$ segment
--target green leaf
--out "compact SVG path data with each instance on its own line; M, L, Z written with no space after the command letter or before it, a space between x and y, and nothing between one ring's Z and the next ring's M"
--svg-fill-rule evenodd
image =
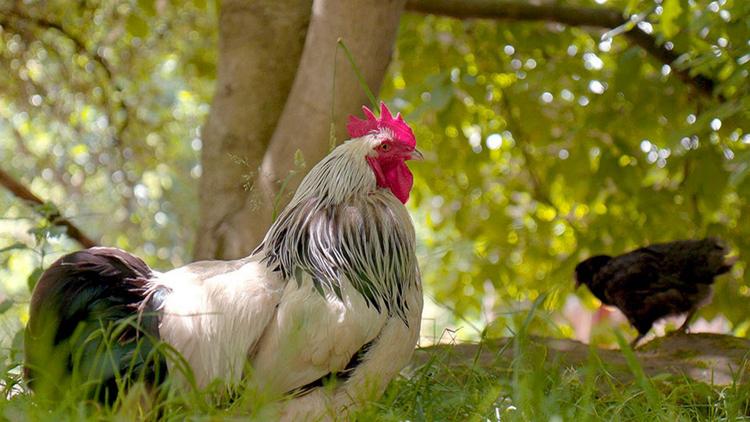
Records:
M295 150L294 159L295 168L296 168L300 169L305 168L306 165L303 153L300 149Z
M41 276L43 272L43 270L40 266L34 269L34 270L29 276L27 279L27 284L30 292L32 292L33 291Z
M11 343L11 350L10 357L12 361L19 361L23 358L25 347L25 330L21 327L15 334Z
M628 1L625 6L624 10L625 14L631 14L636 12L639 5L639 1L637 0L628 0Z
M44 216L48 220L60 215L59 209L56 206L56 205L48 201L41 204L35 204L33 207L35 211Z
M11 299L7 298L1 302L0 303L0 315L4 314L6 312L13 306L15 302Z
M126 23L126 26L128 33L135 37L143 38L147 36L149 32L149 27L147 22L136 14L133 13L128 16Z
M137 1L139 7L143 12L149 16L154 16L156 13L155 0L138 0L138 3Z
M675 21L678 19L682 12L679 0L665 0L662 4L663 9L661 17L661 28L663 33L666 38L672 38L679 30L679 28Z
M743 162L738 165L736 169L731 175L729 180L731 185L735 187L741 185L746 178L750 172L750 163Z

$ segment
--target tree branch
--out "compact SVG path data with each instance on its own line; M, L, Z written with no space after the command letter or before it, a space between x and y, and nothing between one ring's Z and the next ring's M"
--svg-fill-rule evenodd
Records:
M0 168L0 184L15 196L24 201L37 205L42 205L46 203L26 187ZM97 246L97 243L83 233L80 229L67 219L61 216L58 211L48 215L43 215L53 224L66 227L68 235L86 248Z
M618 10L602 8L566 6L555 3L535 4L513 0L407 0L406 10L415 12L446 16L461 19L488 19L522 21L538 21L553 22L571 26L594 27L612 29L628 23L628 19ZM680 54L660 45L653 36L635 26L624 33L628 40L641 48L662 63L672 66ZM716 84L712 79L702 75L690 75L689 69L679 69L672 67L672 72L682 81L695 88L702 94L711 98ZM720 101L725 99L721 96L717 96Z
M748 339L709 333L687 334L675 334L657 338L637 348L634 352L647 376L652 377L667 374L690 378L702 382L715 385L726 385L748 383L750 376L744 369L747 364L747 352L750 343ZM452 368L469 367L473 369L481 368L501 376L507 376L507 371L519 357L513 345L514 338L489 339L479 344L440 344L416 350L409 367L413 370L425 365L441 368ZM531 336L525 342L526 354L544 356L541 370L557 370L561 368L584 368L594 359L601 362L602 369L622 383L632 380L634 376L623 353L618 350L602 349L568 339L557 339Z

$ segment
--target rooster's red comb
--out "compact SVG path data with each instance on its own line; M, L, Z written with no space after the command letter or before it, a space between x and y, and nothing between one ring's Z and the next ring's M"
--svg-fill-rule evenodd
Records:
M372 111L364 105L362 108L366 119L360 119L352 115L349 117L349 121L347 127L350 137L357 138L382 129L387 129L392 132L394 136L394 140L405 144L412 148L416 147L416 140L411 128L404 121L400 113L394 118L384 102L380 102L380 118L376 117Z

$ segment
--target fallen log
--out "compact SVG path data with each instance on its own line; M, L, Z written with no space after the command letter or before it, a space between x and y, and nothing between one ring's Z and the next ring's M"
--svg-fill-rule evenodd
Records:
M507 374L514 365L514 360L525 354L543 357L545 368L582 368L591 364L592 360L599 362L607 372L622 382L633 381L634 373L622 351L615 349L605 349L592 346L573 340L529 336L519 347L514 338L489 339L480 343L466 344L441 344L417 349L409 368L413 370L428 364L446 365L450 367L478 367L500 375ZM688 377L694 380L714 385L728 385L734 382L747 383L750 379L750 339L716 334L698 333L694 334L675 334L657 338L636 349L634 354L645 374L650 377L667 374Z

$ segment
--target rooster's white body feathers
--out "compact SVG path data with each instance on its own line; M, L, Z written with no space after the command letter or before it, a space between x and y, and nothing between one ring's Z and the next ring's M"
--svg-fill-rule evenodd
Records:
M198 385L204 386L217 379L236 385L245 378L265 392L274 395L297 393L287 404L285 415L290 419L337 412L373 393L378 394L408 361L418 337L422 305L421 287L415 252L414 228L404 206L390 191L377 187L375 177L365 158L387 133L377 133L347 142L336 149L310 171L290 203L280 215L257 250L249 257L234 261L208 261L194 263L157 276L151 282L149 289L165 291L159 332L162 339L181 352L193 370ZM328 374L338 374L343 381L332 390L319 386Z

